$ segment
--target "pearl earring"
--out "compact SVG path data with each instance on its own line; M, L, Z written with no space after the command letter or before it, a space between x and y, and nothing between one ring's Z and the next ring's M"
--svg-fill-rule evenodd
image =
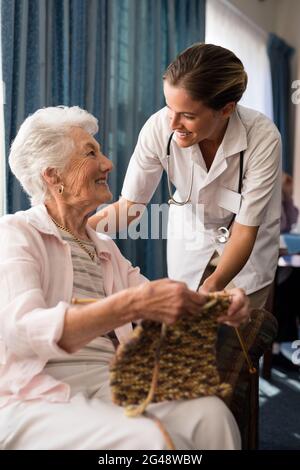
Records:
M64 190L64 186L62 183L58 190L59 195L60 194L63 194Z

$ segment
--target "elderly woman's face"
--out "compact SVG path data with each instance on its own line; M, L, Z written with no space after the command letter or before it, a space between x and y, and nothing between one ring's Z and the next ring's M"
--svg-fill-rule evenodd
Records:
M111 200L112 196L107 183L107 177L113 166L111 161L102 154L98 142L87 132L78 126L71 129L70 134L75 144L75 148L70 157L70 159L62 175L62 179L65 188L64 195L64 199L69 203L79 204L83 207L97 206Z

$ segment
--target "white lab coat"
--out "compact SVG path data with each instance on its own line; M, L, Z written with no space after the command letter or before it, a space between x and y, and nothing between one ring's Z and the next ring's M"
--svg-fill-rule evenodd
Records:
M197 144L187 148L180 148L174 139L171 144L170 179L176 189L175 200L186 200L190 187L192 162L194 162L194 177L190 204L180 207L172 205L169 210L167 257L169 278L186 282L191 289L196 289L207 264L215 251L221 254L225 246L215 240L216 231L219 227L228 225L234 213L238 223L250 226L259 226L258 234L251 256L244 267L233 281L236 286L244 288L248 294L252 293L272 283L277 263L280 227L281 193L281 141L279 132L273 123L265 116L254 110L238 105L236 110L230 118L226 133L208 172L200 148ZM166 107L149 118L140 133L136 147L129 164L121 195L128 200L140 203L149 202L160 180L163 171L166 167L166 147L171 130ZM238 194L240 151L244 151L243 179L242 192Z

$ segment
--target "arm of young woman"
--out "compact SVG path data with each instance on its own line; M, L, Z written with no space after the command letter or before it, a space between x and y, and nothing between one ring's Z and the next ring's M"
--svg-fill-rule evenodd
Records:
M135 202L129 201L122 196L119 200L114 203L107 206L89 218L88 222L91 227L99 232L107 234L117 233L118 232L126 229L132 221L133 222L138 223L146 206Z
M232 233L221 257L217 267L211 276L206 279L203 284L202 287L209 291L221 290L225 288L234 277L239 273L246 263L250 256L254 245L259 227L243 225L235 222L232 229Z

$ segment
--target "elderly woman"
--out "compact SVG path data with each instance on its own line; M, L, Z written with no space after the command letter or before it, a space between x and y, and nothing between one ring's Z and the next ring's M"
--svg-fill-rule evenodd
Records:
M9 159L10 167L31 199L32 209L3 217L0 223L0 272L1 294L0 320L1 354L0 383L0 443L2 449L165 449L165 440L155 422L144 417L126 418L122 409L111 402L109 385L109 364L115 352L114 345L123 341L132 329L132 322L142 318L173 324L179 316L196 313L205 301L205 295L190 291L185 284L165 279L149 283L121 254L112 240L93 231L87 224L88 217L99 205L110 200L112 196L106 179L113 165L103 154L99 145L93 136L98 130L97 119L78 107L53 107L39 110L24 121L12 145ZM192 400L152 404L150 409L165 425L178 449L238 449L240 445L239 431L231 413L222 401L214 396ZM231 292L233 300L227 316L219 320L236 326L249 319L248 303L243 292L234 288ZM95 297L98 302L82 305L72 305L71 297Z

